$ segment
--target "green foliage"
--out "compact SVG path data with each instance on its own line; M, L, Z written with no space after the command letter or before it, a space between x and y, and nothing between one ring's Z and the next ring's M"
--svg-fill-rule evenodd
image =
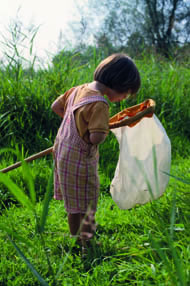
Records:
M54 274L49 258L48 251L47 253L43 235L45 223L47 218L49 208L49 204L52 197L53 177L53 167L52 169L45 197L43 204L43 208L40 216L37 212L36 203L36 194L34 186L34 181L31 174L29 166L26 162L22 161L22 174L28 188L28 195L16 184L13 181L7 174L0 173L0 182L5 186L6 186L9 191L15 198L21 206L25 207L28 211L30 215L33 219L35 223L34 231L39 235L40 242L45 254L48 267L49 271L53 276L53 282L54 280ZM11 227L7 226L5 222L0 224L0 229L5 232L6 232L9 240L30 270L40 283L40 285L48 285L38 272L19 247L14 241L14 239L19 239L22 243L26 240L15 231L15 228L12 224ZM26 244L28 247L27 239Z
M189 243L189 186L178 180L171 178L166 192L159 200L128 210L120 210L113 202L109 195L102 194L99 201L96 217L98 225L92 248L86 256L83 257L74 240L69 237L67 220L67 216L62 202L52 200L49 205L49 199L35 205L36 216L32 216L28 207L13 207L5 211L0 218L0 243L1 247L0 256L0 265L1 271L0 284L5 285L12 283L11 285L92 285L150 285L187 286L190 278ZM180 178L185 174L185 181L189 181L189 159L179 159L173 163L171 173ZM47 221L43 223L44 233L36 232L36 218L40 222L45 212ZM47 214L42 208L48 209Z
M47 178L48 178L52 168L52 159L51 155L47 157L46 158L34 161L30 163L30 179L32 179L34 183L33 189L38 190L36 195L35 193L37 203L38 202L42 200L43 200L46 192L47 184ZM26 178L27 174L23 177L23 173L25 169L24 167L20 167L7 173L6 176L18 186L26 193L24 194L30 195L31 190ZM13 204L18 204L18 203L15 199L10 193L8 187L6 187L1 181L0 183L0 212L4 209L9 207ZM8 165L7 161L3 160L1 163L1 169L2 169ZM15 157L14 157L10 160L9 158L9 165L13 164L13 158L15 158L15 161L20 161L16 155ZM7 160L10 156L10 154L7 158Z
M172 61L158 60L153 56L149 57L147 56L142 60L137 63L138 64L142 79L142 86L140 92L138 96L138 102L146 98L153 98L156 102L156 114L166 129L170 136L172 140L177 136L183 137L190 138L190 133L188 127L190 123L190 114L189 109L185 107L190 104L190 100L188 96L189 92L190 92L188 83L188 79L190 75L190 71L186 66L180 65Z
M52 145L61 120L51 111L51 104L55 98L73 86L88 82L92 80L94 70L100 59L98 54L93 53L93 58L85 60L81 54L64 52L55 58L52 66L47 69L35 71L33 70L29 74L25 72L24 68L20 66L18 75L14 67L7 66L7 68L0 71L1 94L0 109L0 114L1 120L0 125L1 137L0 141L1 147L6 146L14 147L17 143L31 154L42 150ZM174 62L158 59L154 56L149 57L145 55L142 59L136 61L142 77L142 86L137 99L127 103L115 104L110 104L110 115L112 115L129 104L135 104L147 98L151 98L155 99L157 105L156 110L157 115L174 141L176 136L185 137L189 138L189 124L190 116L188 107L189 103L189 86L188 82L189 76L189 68L184 65L180 65Z
M62 52L54 58L53 65L47 68L35 70L32 67L26 71L20 64L18 77L17 68L13 65L0 69L0 80L1 88L0 95L1 99L0 104L0 130L1 134L0 143L1 147L7 146L15 148L18 144L19 149L23 148L23 158L52 146L60 123L60 118L51 111L51 104L57 97L73 86L88 82L92 80L94 70L101 59L101 55L92 46L91 50L85 50L84 54L73 52ZM189 145L190 133L189 129L190 119L190 110L189 112L190 99L188 95L190 92L189 81L190 73L188 67L188 62L181 64L171 60L167 61L161 57L154 55L149 56L145 54L140 59L136 60L142 79L141 89L137 97L130 100L119 103L110 103L110 116L127 107L143 101L148 98L153 98L156 102L156 109L155 113L162 123L171 140L172 146L172 155L175 157L179 156L187 157L189 153ZM109 182L113 176L118 156L118 144L113 134L111 132L104 143L100 145L100 170L102 177L107 178L104 182ZM35 186L38 190L38 198L44 195L45 191L44 187L46 180L46 170L43 166L48 163L45 161L37 161L35 170L33 175L35 179ZM26 187L19 170L12 171L11 176L17 184L26 190ZM11 158L7 155L1 155L1 164L2 168L7 166L15 162L17 158ZM4 198L1 204L10 204L13 199L9 198L5 189L0 186L0 197ZM108 188L110 184L106 183Z
M100 145L100 177L102 194L99 202L97 214L98 229L92 248L84 258L77 247L75 239L69 238L68 231L67 216L62 202L51 201L52 193L52 158L37 160L29 165L23 162L21 167L5 175L0 172L0 204L2 215L0 219L0 241L1 249L0 253L1 285L78 285L174 285L187 286L189 279L189 247L188 243L189 217L189 160L181 160L180 156L186 157L189 153L189 141L190 137L189 124L190 117L189 108L189 76L188 63L179 64L173 61L167 61L155 56L144 55L136 62L142 76L142 88L136 100L132 99L128 102L110 104L110 116L116 113L127 106L138 103L148 98L153 98L157 104L156 113L163 124L172 141L173 153L178 160L172 167L170 183L166 194L159 200L149 204L126 211L119 210L108 194L109 185L115 169L119 150L117 142L111 131L104 144ZM14 147L10 154L10 149L0 150L1 169L32 154L38 152L52 145L61 120L52 112L50 107L55 98L72 87L92 80L94 70L104 53L98 53L93 47L88 49L83 53L62 52L54 58L52 65L47 68L35 70L33 66L35 58L28 68L23 67L21 55L17 46L17 26L13 32L14 40L12 47L14 52L7 55L10 60L8 66L2 66L0 70L0 130L1 134L0 147ZM21 149L22 156L18 155L18 149ZM31 38L31 51L33 43L33 38ZM100 242L101 246L96 246L96 242Z
M102 0L99 4L99 6L95 0L89 0L88 12L91 16L86 19L85 31L87 35L90 31L94 38L95 43L98 47L113 53L114 50L122 50L124 47L133 57L140 54L145 50L153 49L160 53L166 57L169 58L171 54L175 55L177 49L184 45L189 44L189 31L190 27L189 20L189 3L185 0L177 0L173 1L167 0L162 1L156 0L137 0L133 1L119 0ZM100 18L99 25L95 28L91 25L92 19L97 17L97 9ZM78 24L78 33L83 28L83 23L81 20ZM82 32L80 34L81 38L78 37L78 43L83 37ZM76 31L74 31L75 36L77 37Z

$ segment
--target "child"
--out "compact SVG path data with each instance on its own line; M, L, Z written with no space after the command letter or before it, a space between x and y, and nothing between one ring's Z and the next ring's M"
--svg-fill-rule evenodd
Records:
M111 102L118 102L128 97L128 95L136 93L140 87L140 76L136 66L132 60L126 54L113 54L101 62L96 69L94 73L94 81L72 88L55 100L52 105L52 110L61 117L63 118L62 122L57 134L54 146L55 173L54 176L54 198L58 200L64 200L65 207L68 214L68 220L71 236L79 236L83 243L92 237L95 230L95 215L99 193L99 180L97 171L98 159L98 145L104 141L109 131L109 107L104 95L106 95Z

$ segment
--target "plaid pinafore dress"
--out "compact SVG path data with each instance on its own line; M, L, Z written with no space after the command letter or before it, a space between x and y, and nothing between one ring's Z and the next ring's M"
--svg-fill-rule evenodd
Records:
M99 101L107 102L103 96L98 96L98 95L82 98L78 103L74 104L74 99L77 91L77 87L69 97L67 108L56 138L54 146L54 159L55 163L54 176L54 198L58 200L64 200L64 203L67 213L86 213L89 207L95 211L96 209L99 193L98 163L99 157L97 146L88 144L79 136L75 122L74 113L76 110L84 105L94 102Z

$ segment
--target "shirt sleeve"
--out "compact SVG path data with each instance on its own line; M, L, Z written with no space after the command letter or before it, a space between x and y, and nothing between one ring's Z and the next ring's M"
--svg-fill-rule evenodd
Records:
M109 133L109 107L106 103L102 102L99 101L92 105L92 107L90 111L90 114L88 122L88 129L90 133L94 132L98 132Z
M59 104L64 110L64 113L66 109L69 96L72 92L74 89L75 88L72 88L70 89L63 94L59 96L56 100Z

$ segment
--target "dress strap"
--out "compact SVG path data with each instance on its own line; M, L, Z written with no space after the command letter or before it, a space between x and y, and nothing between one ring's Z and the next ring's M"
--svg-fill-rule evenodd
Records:
M75 105L74 103L72 110L74 111L79 108L83 106L84 105L95 102L100 101L106 103L108 106L108 102L107 101L103 96L99 95L93 95L95 96L91 95L93 96L87 96L78 101Z
M78 87L76 87L73 91L69 97L68 104L68 105L67 109L70 110L71 110L73 105L76 93L77 93Z
M78 90L78 87L76 87L73 91L69 97L67 110L68 112L72 110L73 111L74 111L80 107L84 106L83 105L99 101L106 103L108 106L108 103L106 99L101 95L96 95L88 96L84 97L81 99L75 104L74 103L75 96Z

